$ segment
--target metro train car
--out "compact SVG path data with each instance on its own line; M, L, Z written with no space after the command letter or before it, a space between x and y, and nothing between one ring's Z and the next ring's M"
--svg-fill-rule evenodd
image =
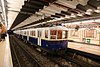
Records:
M20 38L31 43L33 45L40 47L42 52L50 53L55 54L61 54L65 53L66 50L68 45L67 36L68 38L68 31L66 27L58 26L54 26L56 27L52 27L38 28L34 28L30 29L20 30L13 32L17 34L17 36L20 36Z

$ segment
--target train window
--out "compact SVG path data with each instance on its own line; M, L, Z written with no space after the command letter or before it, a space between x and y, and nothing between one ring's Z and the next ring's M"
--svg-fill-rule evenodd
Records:
M69 37L68 36L68 31L65 31L65 38Z
M41 37L42 33L42 31L38 31L38 37Z
M27 35L29 35L29 31L27 31Z
M26 35L26 31L24 31L24 35Z
M20 31L20 35L21 34L24 32Z
M33 35L34 37L35 35L35 31L32 31Z
M40 35L39 30L38 32L38 38Z
M48 38L48 30L45 30L45 38Z
M62 39L62 30L58 30L57 39Z
M68 31L63 31L62 33L62 37L63 39L67 38L68 34Z
M49 38L52 39L56 39L56 35L53 35Z
M33 36L35 36L35 31L30 31L30 35Z
M50 35L56 35L57 31L58 30L50 30Z
M22 34L23 36L23 32L22 30Z
M32 36L32 31L30 31L30 35Z
M50 35L51 35L50 39L56 39L57 30L50 30Z

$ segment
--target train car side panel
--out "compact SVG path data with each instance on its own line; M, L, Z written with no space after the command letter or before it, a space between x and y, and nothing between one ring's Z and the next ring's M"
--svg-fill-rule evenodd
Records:
M64 40L62 41L52 41L44 40L42 39L41 45L42 43L41 47L42 47L49 50L55 50L68 48L67 47L68 42Z
M29 37L29 41L35 45L37 45L38 41L38 38L33 37Z

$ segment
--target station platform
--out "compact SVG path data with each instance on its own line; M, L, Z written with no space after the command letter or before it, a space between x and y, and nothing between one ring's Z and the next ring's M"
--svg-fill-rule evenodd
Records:
M7 38L6 36L5 41L1 41L0 44L0 67L13 67L11 55L9 42L9 36L7 34Z
M88 53L100 56L100 46L98 45L91 45L79 43L72 42L68 42L69 46L68 44L68 48L74 49L77 50Z

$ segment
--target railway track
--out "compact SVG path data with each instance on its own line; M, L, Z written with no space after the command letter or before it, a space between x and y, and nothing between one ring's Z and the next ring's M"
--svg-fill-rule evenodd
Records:
M100 66L97 64L94 65L94 64L92 64L79 59L79 58L76 58L74 56L76 56L74 54L71 54L71 55L70 54L71 52L67 53L66 55L57 57L57 56L51 56L51 55L43 55L42 53L38 51L39 54L42 54L40 55L41 56L43 55L45 57L47 58L47 60L49 59L50 60L50 63L52 61L54 63L54 67L100 67ZM25 43L22 43L22 44L25 44L23 45L24 48L27 48L29 50L32 49L31 52L33 52L34 48L36 53L37 51L34 47L33 45L29 45ZM28 47L25 47L25 46L28 46ZM46 62L45 60L44 62ZM43 60L43 59L42 59ZM46 63L45 63L46 64ZM52 64L53 65L53 64ZM47 67L47 66L46 66ZM53 67L53 66L52 66Z
M14 44L12 40L12 43L10 38L10 43L11 53L13 61L13 66L16 67L21 67L21 65L18 58L16 54L16 51L14 49L13 43Z
M68 56L62 58L64 59L71 62L71 65L73 63L78 65L80 67L97 67L93 65L82 61L77 59L72 58Z
M41 67L61 67L59 65L55 63L50 61L50 60L43 56L38 52L37 53L36 49L33 49L33 50L28 47L28 46L21 42L19 40L12 36L13 40L16 42L18 43L16 44L20 44L20 48L27 52L29 54L33 57L36 58L34 59L38 61L36 62L41 64ZM16 50L18 50L17 48ZM28 67L30 67L29 65ZM33 67L35 67L34 65Z
M10 39L11 45L11 50L13 59L13 63L14 67L42 67L42 65L41 65L28 53L19 46L17 42L14 42L16 41L12 38L10 38L11 40Z
M84 67L84 66L91 67L100 67L100 62L96 61L93 60L95 59L90 59L89 57L83 56L83 55L71 52L67 52L67 53L64 58L67 59L68 58L69 59L70 58L74 60L72 61L76 60L78 60L74 62L77 63L81 64L80 65Z
M62 56L51 56L49 57L52 60L58 63L64 67L100 67L100 63L98 63L94 61L85 57L81 56L81 55L70 54L71 52L68 53ZM86 60L88 60L88 62ZM81 58L84 58L84 59ZM85 59L85 60L84 60Z
M58 57L56 56L48 56L49 59L61 65L61 67L81 67L79 66L78 65L71 62L64 59L59 56Z

